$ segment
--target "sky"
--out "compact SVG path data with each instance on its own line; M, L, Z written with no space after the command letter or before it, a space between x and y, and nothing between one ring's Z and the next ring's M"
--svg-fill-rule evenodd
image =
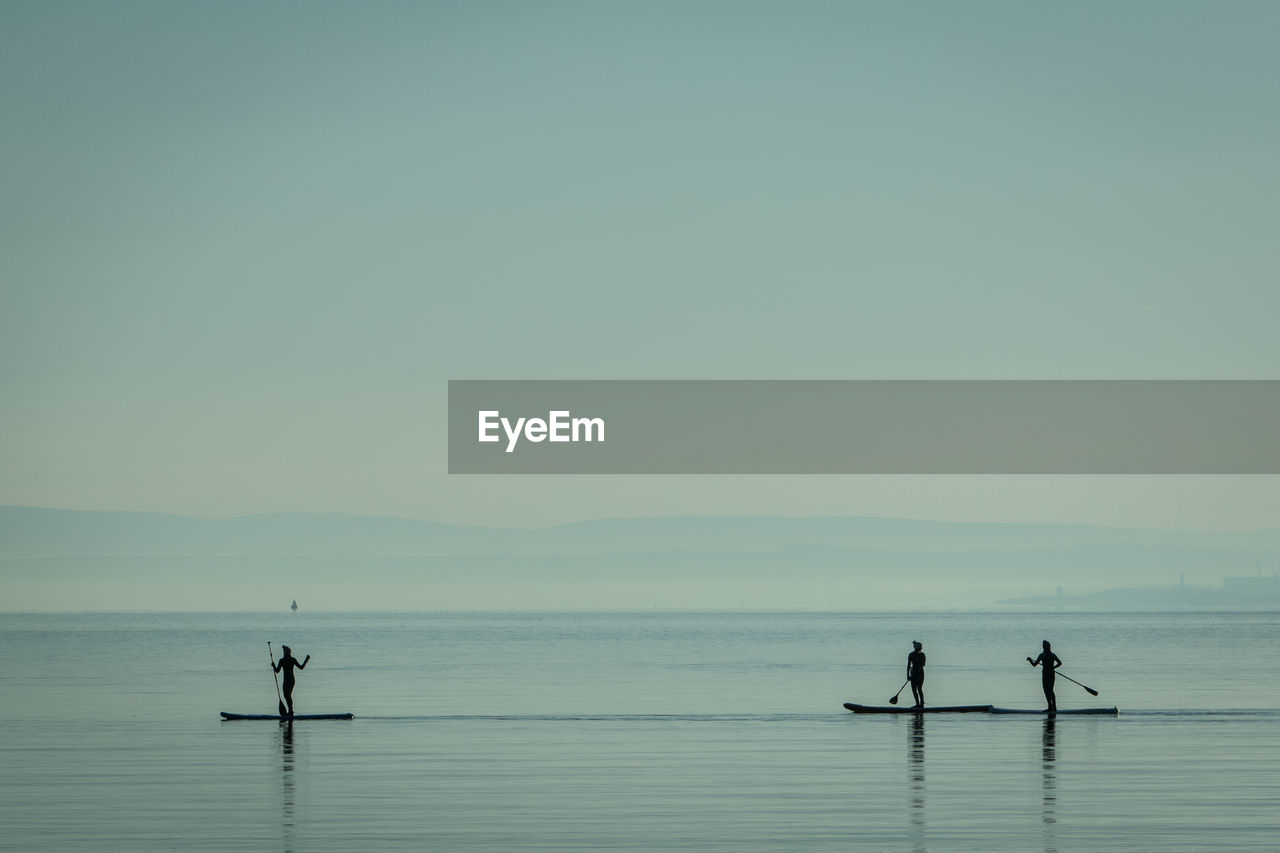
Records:
M445 411L447 379L1062 379L1276 379L1280 203L1280 7L1273 3L624 3L26 2L0 4L0 504L225 516L286 510L380 514L479 524L533 526L597 517L689 514L870 515L1232 529L1274 527L1280 477L451 477L446 474Z

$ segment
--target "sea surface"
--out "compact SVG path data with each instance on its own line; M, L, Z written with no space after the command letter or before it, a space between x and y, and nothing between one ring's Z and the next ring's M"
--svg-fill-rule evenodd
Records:
M582 614L508 613L320 614L0 614L0 849L25 851L752 850L1276 850L1280 843L1280 613L1079 614L641 613ZM1039 671L1026 664L1047 637L1065 664L1061 671L1101 692L1098 698L1059 678L1059 708L1117 705L1118 717L950 715L854 716L841 703L885 704L903 682L911 640L925 644L928 703L1043 708ZM298 713L352 712L353 721L222 722L218 712L274 713L277 702L267 643L312 656L295 693Z

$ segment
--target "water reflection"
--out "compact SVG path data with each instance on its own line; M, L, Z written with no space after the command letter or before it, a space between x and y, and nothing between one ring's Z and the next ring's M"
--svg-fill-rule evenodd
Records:
M1056 853L1056 811L1057 799L1055 765L1056 757L1056 721L1054 715L1047 715L1044 720L1042 734L1042 820L1044 836L1044 845L1046 853Z
M296 799L295 794L295 762L292 720L285 720L280 723L282 791L282 843L284 853L293 853L294 848L295 816Z
M925 838L925 767L924 762L925 726L923 713L911 715L908 733L908 769L910 810L909 815L909 830L913 851L926 851Z

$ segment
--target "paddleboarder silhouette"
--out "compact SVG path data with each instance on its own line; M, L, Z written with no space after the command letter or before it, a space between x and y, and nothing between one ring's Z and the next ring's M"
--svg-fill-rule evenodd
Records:
M1056 713L1056 700L1054 691L1055 679L1055 670L1062 665L1061 660L1052 652L1050 642L1046 640L1042 642L1043 652L1035 660L1029 657L1025 658L1033 667L1038 665L1042 667L1042 688L1048 704L1046 713Z
M926 657L922 650L922 643L913 640L913 650L907 657L907 679L910 683L915 703L914 707L923 708L924 704L924 697L923 688Z
M295 683L294 669L303 670L310 657L309 653L301 663L292 657L290 646L282 646L282 656L273 668L276 673L283 672L283 694L284 700L287 705L287 716L293 716L294 710L292 695Z

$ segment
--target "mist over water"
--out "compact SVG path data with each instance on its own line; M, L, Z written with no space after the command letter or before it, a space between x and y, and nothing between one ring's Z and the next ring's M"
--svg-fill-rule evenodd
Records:
M1280 636L1280 614L737 614L715 613L571 614L298 614L0 615L5 712L0 724L0 847L7 849L167 849L318 850L385 849L850 849L1257 849L1280 828L1280 785L1268 758L1280 745L1280 689L1269 649ZM902 682L911 639L925 643L928 703L1042 707L1038 673L1024 662L1049 637L1069 674L1100 691L1098 699L1060 678L1058 706L1119 705L1120 717L860 717L841 710L844 701L883 705ZM298 713L354 712L352 722L220 722L217 712L273 713L277 701L268 664L267 639L313 657L295 691Z
M0 507L0 571L8 593L0 606L10 611L247 611L273 609L299 597L305 610L350 611L655 611L792 610L829 611L990 609L1011 598L1067 596L1056 603L1086 609L1280 608L1280 532L1165 530L1061 524L980 524L868 517L688 517L601 519L545 529L483 528L392 518L298 513L214 519L140 513L73 512L25 507ZM1224 595L1227 576L1271 579L1262 595ZM1135 587L1123 600L1076 597Z
M1272 380L1280 363L1276 243L1280 137L1280 4L637 3L312 3L5 3L0 9L5 174L0 219L0 851L765 850L1258 850L1280 839L1280 528L1280 476L1246 473L1172 476L908 475L935 423L924 411L902 423L906 459L884 475L662 475L514 477L449 474L449 382L456 379L702 380ZM1098 698L1060 680L1059 707L1114 703L1119 717L854 717L841 702L885 703L902 682L911 640L925 644L928 702L1041 707L1040 673L1025 664L1045 640ZM1135 459L1181 432L1189 455L1235 456L1275 415L1250 394L1241 416L1140 407ZM312 661L297 679L298 712L353 712L351 722L221 722L217 712L274 712L267 641ZM1095 414L1083 404L1044 409L994 452L994 471L1036 444L1083 462L1098 447L1061 438ZM880 445L871 431L902 399L804 428L815 448L862 457ZM986 405L942 438L990 438ZM781 437L817 414L804 404L777 408ZM734 448L746 435L730 422L711 448ZM674 409L674 396L645 407L661 424Z

